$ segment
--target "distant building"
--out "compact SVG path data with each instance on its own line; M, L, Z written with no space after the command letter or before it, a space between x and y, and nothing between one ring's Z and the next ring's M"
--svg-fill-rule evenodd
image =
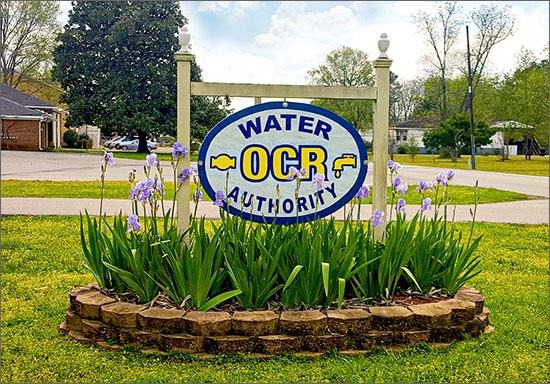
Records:
M389 145L393 147L393 152L396 152L397 148L407 143L413 136L415 140L416 145L419 149L419 153L427 153L428 149L424 145L422 140L425 132L432 129L439 123L435 120L419 118L421 119L403 121L392 124L389 128ZM365 140L372 142L373 138L371 129L362 136Z
M519 155L529 153L536 155L542 155L549 150L541 147L534 137L530 138L524 137L526 132L535 128L525 124L513 121L508 121L504 122L497 122L490 126L498 131L492 136L489 144L477 147L476 154L500 154L503 150L507 151L509 155ZM433 129L440 122L432 120L420 118L415 120L410 120L398 122L389 127L389 151L392 145L394 154L400 146L404 146L414 136L416 145L419 149L419 153L429 153L429 149L424 146L423 139L425 132ZM504 130L511 130L516 132L506 145L504 138ZM372 129L363 135L364 140L372 142Z
M4 151L6 149L21 150L40 150L52 144L56 148L60 148L62 143L61 130L61 122L62 108L13 88L3 83L0 83L0 106L1 128L1 147Z

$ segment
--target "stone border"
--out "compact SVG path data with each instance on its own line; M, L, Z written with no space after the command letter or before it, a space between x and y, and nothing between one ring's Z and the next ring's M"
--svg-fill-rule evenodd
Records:
M346 355L362 354L374 349L384 348L398 351L417 343L430 343L436 348L469 337L477 337L494 329L489 324L489 311L484 305L485 300L476 289L461 288L452 299L432 303L403 306L370 307L363 309L327 310L325 314L319 310L274 312L270 311L242 311L231 314L224 311L199 312L151 307L118 301L101 293L96 283L70 290L70 306L66 312L66 320L58 328L78 342L97 345L110 350L117 350L124 346L139 346L143 353L185 352L208 357L218 354L249 353L254 356L270 356L293 353L308 357L320 356L323 352L335 349Z

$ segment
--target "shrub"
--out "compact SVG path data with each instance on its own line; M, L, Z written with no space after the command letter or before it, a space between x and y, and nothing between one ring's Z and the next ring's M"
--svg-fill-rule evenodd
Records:
M76 148L78 145L79 136L75 131L71 130L67 130L63 135L63 139L69 148Z
M407 154L407 148L404 146L399 146L397 149L397 153L400 154Z

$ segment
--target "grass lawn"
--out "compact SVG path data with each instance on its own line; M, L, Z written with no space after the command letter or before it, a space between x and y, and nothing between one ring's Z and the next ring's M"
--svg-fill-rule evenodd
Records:
M265 360L241 356L201 361L188 355L144 356L135 351L107 352L91 346L81 345L60 334L57 329L68 304L68 293L72 285L89 283L94 280L76 254L79 249L78 218L74 217L4 217L1 242L2 250L1 362L3 382L547 382L549 373L548 364L549 354L548 225L477 224L475 232L486 235L478 251L482 256L482 273L470 283L485 296L495 330L492 334L454 344L446 349L433 350L427 346L418 346L400 354L382 351L355 357L345 357L331 353L315 360L286 356ZM468 223L457 224L458 228L467 229Z
M476 158L476 170L507 173L523 174L541 176L549 176L549 160L548 156L543 157L539 156L532 156L531 160L525 160L524 156L510 156L510 160L502 162L498 156L478 156ZM417 155L413 163L409 155L403 155L395 154L394 160L404 164L423 166L437 167L453 169L468 169L468 160L472 156L464 155L458 159L454 164L450 158L441 158L437 155Z
M35 197L58 198L100 198L102 184L98 181L94 182L84 181L39 181L1 180L1 197ZM482 203L522 200L527 199L527 195L490 188L479 188L478 192ZM106 181L105 186L105 199L127 199L129 194L129 183L121 181ZM473 204L474 198L473 188L464 186L449 186L449 195L453 204ZM411 186L404 197L408 204L421 204L420 195L414 191L415 187ZM169 182L166 186L166 199L172 199L174 190L173 183ZM431 197L435 202L435 192L427 193L425 197ZM366 199L364 203L371 203L372 199ZM208 196L204 194L205 200L210 200ZM191 185L192 194L195 188Z
M115 158L122 158L138 160L146 160L147 154L128 151L107 150L108 152L112 152ZM82 149L70 149L65 148L56 150L56 152L79 153L92 153L103 154L104 150L92 149L87 151ZM161 161L170 161L171 157L171 153L157 153L157 158ZM190 160L195 163L198 159L198 153L192 153Z

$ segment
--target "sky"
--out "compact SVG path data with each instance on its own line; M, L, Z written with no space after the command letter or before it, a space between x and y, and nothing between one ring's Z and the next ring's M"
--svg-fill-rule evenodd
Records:
M282 84L308 84L307 71L322 64L328 53L342 45L366 51L371 59L375 59L379 53L377 42L381 33L387 33L390 43L387 54L393 61L391 69L402 81L424 76L429 66L422 58L424 53L431 53L422 35L411 21L411 15L421 10L433 9L437 3L428 1L225 1L181 1L180 5L184 16L188 18L188 26L191 37L191 50L202 69L204 81L219 82ZM495 46L490 56L487 68L488 73L508 72L514 68L522 46L540 55L549 38L549 7L546 1L489 2L473 1L459 3L465 14L483 4L497 3L501 6L509 3L516 18L516 30L513 36ZM65 24L70 7L70 2L61 2L60 24ZM252 104L251 100L234 98L232 106L238 108ZM462 38L456 43L456 47L466 49L465 30L463 26ZM476 26L469 22L471 42L476 30Z

